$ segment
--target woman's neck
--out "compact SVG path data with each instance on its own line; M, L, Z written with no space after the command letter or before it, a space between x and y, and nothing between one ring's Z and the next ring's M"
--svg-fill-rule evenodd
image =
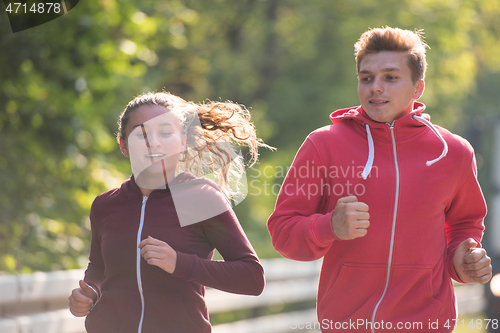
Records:
M143 196L149 196L154 190L159 189L167 189L168 185L175 177L175 175L168 176L166 180L163 176L161 177L148 177L147 175L141 174L135 180Z
M144 197L149 197L152 192L154 191L153 189L149 189L141 187L139 187L139 188L141 192Z

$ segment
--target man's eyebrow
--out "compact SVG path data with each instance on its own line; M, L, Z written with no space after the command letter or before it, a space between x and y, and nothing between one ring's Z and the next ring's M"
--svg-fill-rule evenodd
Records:
M399 71L402 69L395 67L388 67L390 68L385 68L380 71L382 72L390 72ZM359 73L362 74L370 74L371 72L372 71L368 70L364 69L366 70L360 70Z

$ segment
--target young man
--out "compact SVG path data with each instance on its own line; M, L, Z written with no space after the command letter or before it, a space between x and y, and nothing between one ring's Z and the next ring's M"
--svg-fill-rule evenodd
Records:
M490 259L480 244L484 229L483 220L486 213L486 205L476 177L476 168L473 149L466 140L430 123L423 104L417 101L424 91L425 46L419 32L388 28L366 31L355 45L360 106L336 111L331 114L332 125L318 129L309 135L299 150L281 188L274 212L267 222L275 249L287 258L305 261L323 258L317 301L318 320L323 332L379 332L399 330L421 332L452 332L457 317L456 300L451 278L462 283L486 283L491 277Z

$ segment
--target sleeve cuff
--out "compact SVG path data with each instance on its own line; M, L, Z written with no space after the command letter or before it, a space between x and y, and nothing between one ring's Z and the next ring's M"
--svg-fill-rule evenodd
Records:
M453 251L453 255L451 255L447 258L448 264L448 271L452 279L462 284L464 284L466 283L462 281L457 273L453 263L453 256L455 252L456 251Z
M180 252L177 252L177 257L175 269L172 275L179 278L186 279L186 280L190 278L192 274L193 268L195 264L194 255L192 254L188 254Z
M93 306L99 301L101 297L100 288L98 288L95 284L91 283L88 282L84 280L85 283L94 291L96 295L96 299L94 300L93 301Z
M328 244L336 240L340 240L334 234L332 225L331 220L333 212L327 213L329 214L319 216L313 223L313 233L315 237L319 244L323 246Z

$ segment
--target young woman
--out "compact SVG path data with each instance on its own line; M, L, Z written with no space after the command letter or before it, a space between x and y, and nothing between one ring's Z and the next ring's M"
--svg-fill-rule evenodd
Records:
M166 332L184 333L211 332L208 311L204 300L205 286L239 294L260 295L264 286L264 273L258 258L242 229L227 199L237 195L230 185L230 180L241 177L243 162L234 148L241 145L248 146L252 164L258 157L258 147L267 146L257 138L247 110L234 103L217 103L193 104L166 92L143 94L130 102L120 118L118 139L122 153L131 160L133 175L118 188L99 195L95 200L90 211L92 238L89 264L79 288L74 289L69 299L70 311L76 316L86 316L86 328L89 333ZM215 173L220 186L213 181L200 177L207 173ZM225 261L212 261L215 248Z

